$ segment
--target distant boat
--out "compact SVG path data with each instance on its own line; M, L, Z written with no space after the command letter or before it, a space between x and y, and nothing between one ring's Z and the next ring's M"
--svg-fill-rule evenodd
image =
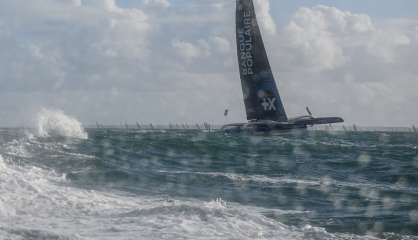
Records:
M211 125L210 124L205 122L204 125L205 130L206 130L210 131L211 129Z
M417 130L417 129L415 125L414 124L412 128L413 132L415 132L416 134Z
M354 124L353 127L353 131L357 132L358 130L357 126Z
M335 117L314 118L307 107L309 115L293 118L288 118L287 116L273 76L258 24L252 0L237 0L236 4L236 32L237 50L240 74L246 112L248 123L229 124L222 127L222 129L228 132L234 132L243 130L259 132L264 132L297 129L305 129L309 126L344 122L343 118Z

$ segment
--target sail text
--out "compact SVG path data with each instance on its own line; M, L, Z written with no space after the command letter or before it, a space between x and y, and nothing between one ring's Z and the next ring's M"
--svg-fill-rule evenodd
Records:
M239 29L238 35L239 45L239 50L241 70L242 74L245 76L254 74L253 68L254 64L253 55L253 42L252 31L253 33L252 25L253 27L252 12L248 11L243 13L243 27Z

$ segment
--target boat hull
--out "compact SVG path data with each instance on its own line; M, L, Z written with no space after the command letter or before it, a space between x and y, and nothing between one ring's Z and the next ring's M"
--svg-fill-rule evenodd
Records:
M298 118L293 121L289 122L263 121L265 120L248 122L248 123L229 124L224 126L221 128L224 132L233 133L247 132L251 133L255 133L259 132L263 133L276 132L282 132L294 130L299 129L307 129L308 126L311 126L325 124L340 123L344 121L342 118L335 117L321 118L305 117L301 117L303 118Z
M229 133L260 133L281 132L286 132L297 129L307 129L307 125L303 125L286 123L246 123L242 124L232 124L226 125L221 128L222 131Z

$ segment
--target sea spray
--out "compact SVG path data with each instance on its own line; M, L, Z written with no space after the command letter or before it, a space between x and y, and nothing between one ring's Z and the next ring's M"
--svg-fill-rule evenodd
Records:
M88 135L82 126L82 125L76 118L66 115L63 111L59 110L42 109L37 116L37 130L38 136L43 137L67 137L74 138L87 139Z

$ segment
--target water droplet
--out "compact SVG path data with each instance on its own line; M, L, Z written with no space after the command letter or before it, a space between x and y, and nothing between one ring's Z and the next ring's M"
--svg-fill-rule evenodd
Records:
M418 169L418 155L415 159L414 163L415 167L417 167Z
M373 231L376 233L382 233L384 230L384 224L381 222L377 222L374 224Z
M396 204L394 200L393 199L389 197L385 197L383 200L383 207L386 209L392 209L395 205Z
M388 143L390 139L390 135L386 133L383 133L379 135L379 142L382 143Z
M409 212L409 217L412 222L417 223L418 223L418 210L414 210Z
M287 197L283 195L279 195L277 199L280 204L285 205L289 202L288 201Z
M362 153L358 158L357 160L361 167L363 168L367 167L370 163L371 161L371 157L366 153Z
M328 193L330 190L330 188L333 182L332 178L331 178L327 176L323 177L322 177L320 181L321 187L320 185L320 190L325 193Z
M408 185L408 180L404 177L400 177L396 183L397 186L400 187L407 187Z
M370 218L371 218L375 217L377 212L378 212L378 208L376 206L372 205L368 206L366 213L366 216Z

